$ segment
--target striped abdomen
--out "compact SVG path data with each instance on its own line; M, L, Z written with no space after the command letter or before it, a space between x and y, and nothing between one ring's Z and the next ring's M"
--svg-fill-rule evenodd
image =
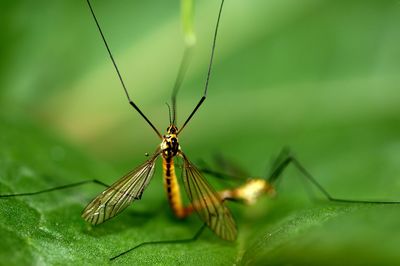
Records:
M175 171L174 163L172 158L163 158L163 167L164 181L164 185L167 195L170 206L177 217L182 218L187 216L185 209L183 206L178 181L176 176Z

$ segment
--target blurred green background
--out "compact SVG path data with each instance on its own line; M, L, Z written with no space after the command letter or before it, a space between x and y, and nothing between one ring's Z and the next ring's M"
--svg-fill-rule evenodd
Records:
M264 175L271 158L284 146L289 146L300 160L333 195L346 198L400 200L400 1L356 0L347 1L297 0L226 0L220 30L207 100L180 137L181 146L192 161L211 160L214 153L221 153L236 161L253 175ZM0 3L0 121L0 186L4 192L17 192L48 187L88 178L97 178L110 183L145 160L144 154L153 152L159 142L151 129L129 106L85 2L79 1L4 1ZM278 190L280 196L274 201L265 200L250 208L233 207L239 226L239 241L230 245L209 234L196 244L143 249L121 260L127 263L171 264L184 263L201 264L205 255L216 264L363 264L395 264L400 262L396 247L400 245L399 206L353 206L310 202L296 171L289 169ZM55 195L0 201L3 247L0 257L13 258L12 263L86 263L99 261L145 240L180 238L192 235L200 224L196 219L178 223L165 209L155 219L125 214L99 228L91 229L79 218L80 210L100 189L88 186ZM161 133L168 127L168 111L166 107L184 48L179 1L122 1L92 1L96 12L132 97ZM194 22L197 39L193 60L178 98L178 127L201 98L219 1L196 1ZM156 204L166 209L159 167L141 203L125 212L155 210Z

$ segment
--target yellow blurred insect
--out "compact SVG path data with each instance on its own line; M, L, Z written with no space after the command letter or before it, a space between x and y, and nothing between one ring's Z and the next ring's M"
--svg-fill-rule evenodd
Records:
M255 204L259 199L261 197L267 195L273 198L276 194L276 186L284 171L289 165L293 165L310 183L324 195L327 200L334 202L349 203L372 204L400 204L400 201L381 201L363 200L345 199L333 197L303 166L293 154L286 148L284 148L273 162L270 172L264 177L251 177L247 172L240 168L235 164L221 157L216 158L217 163L222 170L223 171L218 171L207 165L203 162L203 167L199 168L203 172L228 181L234 181L236 185L231 188L219 192L221 200L237 201L249 205Z

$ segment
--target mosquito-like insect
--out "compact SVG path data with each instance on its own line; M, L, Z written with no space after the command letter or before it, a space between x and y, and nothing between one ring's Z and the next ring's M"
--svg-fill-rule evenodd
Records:
M183 74L178 75L177 81L172 96L172 116L170 120L170 124L165 135L161 135L156 128L131 99L123 82L119 71L89 0L86 0L108 52L113 63L130 104L147 122L161 139L161 143L149 160L124 176L91 201L84 210L82 216L85 220L93 224L99 224L115 216L128 206L135 200L140 199L153 174L156 160L161 155L163 164L164 183L170 205L175 215L181 218L188 216L194 209L198 213L200 217L216 235L226 240L236 240L237 231L235 223L230 212L223 204L217 193L213 190L197 168L191 163L183 152L179 144L178 136L182 131L204 101L206 97L212 65L219 23L224 1L221 2L214 34L213 42L209 66L205 86L204 93L200 100L179 130L176 125L176 94L182 80ZM183 160L183 168L182 173L186 191L191 203L188 207L183 206L178 183L175 172L174 161L174 156L180 156ZM182 66L180 71L185 71L186 67Z
M173 107L169 109L170 124L165 135L161 134L130 97L118 67L110 49L90 1L86 2L112 62L129 103L141 116L153 130L160 139L161 143L147 161L121 178L109 187L99 180L90 180L34 192L4 195L0 195L0 198L35 195L43 193L77 186L92 182L108 187L90 202L83 211L82 218L94 225L100 224L115 216L121 212L135 200L140 200L154 173L156 160L161 156L163 168L164 184L170 206L177 217L183 218L196 211L203 222L219 237L225 240L232 241L236 239L237 235L236 223L229 210L225 205L219 194L210 185L200 172L189 160L182 150L178 140L179 135L206 99L216 43L219 24L224 3L222 0L220 5L213 37L210 59L207 72L203 95L180 129L176 125L176 97L184 77L187 68L189 55L188 49L185 50L172 93L171 102ZM183 160L182 175L183 183L190 202L189 206L184 206L181 196L178 182L175 171L174 159L177 155ZM130 250L112 258L116 258L130 251Z
M282 174L287 167L292 164L302 175L330 201L335 202L369 204L400 204L400 201L383 201L361 200L345 199L333 197L303 166L293 154L285 147L273 162L269 173L264 177L252 177L245 171L233 163L221 157L217 157L216 161L219 165L222 171L216 171L202 161L203 167L199 168L203 172L225 180L236 182L233 188L224 190L219 192L220 198L223 200L235 201L247 204L255 204L263 195L275 196L276 192L276 185L281 179Z

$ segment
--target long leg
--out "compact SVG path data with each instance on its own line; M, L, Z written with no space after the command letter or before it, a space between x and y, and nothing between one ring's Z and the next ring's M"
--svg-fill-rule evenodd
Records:
M7 198L25 196L32 196L41 194L54 191L66 189L83 185L90 183L98 184L106 187L110 187L108 185L96 179L91 179L93 180L87 180L79 182L69 184L55 187L42 190L33 192L18 193L10 194L0 195L0 199L3 198Z
M311 182L329 201L349 203L386 204L400 204L400 201L381 201L359 200L343 199L334 197L318 182L316 180L302 165L288 150L283 150L277 160L267 180L272 184L273 184L280 178L282 173L286 168L289 164L293 164L307 180Z
M267 175L266 179L269 178L269 182L273 182L274 187L278 187L282 180L279 176L283 170L283 168L287 167L287 164L285 162L287 158L291 153L290 154L290 150L288 147L284 147L281 151L279 155L273 159L271 163L268 167L270 168L270 172L269 175ZM310 198L314 200L317 198L311 186L312 186L308 179L303 178L299 177L301 180L304 187Z
M202 226L196 233L193 237L185 239L166 240L156 241L152 241L144 242L133 247L111 258L110 257L110 261L114 260L134 250L143 246L149 245L164 244L177 244L193 242L197 240L204 230L204 229L206 226L206 224L203 224Z
M207 94L208 86L211 73L212 66L215 48L216 46L216 42L218 31L219 23L221 15L224 2L224 0L222 0L221 3L219 11L215 29L212 46L210 60L206 79L204 91L203 95L198 103L192 112L186 120L183 125L180 129L177 134L179 134L191 119L198 109L202 104L206 98Z
M101 28L96 16L89 0L86 1L88 5L95 22L103 41L106 47L108 53L116 71L120 81L125 93L130 105L140 114L153 129L160 139L162 139L162 136L156 128L144 114L139 108L131 99L129 95L128 91L123 80L122 75L121 75L118 67L107 42Z
M202 160L198 160L199 170L203 173L211 175L222 180L229 181L244 181L250 176L234 173L231 170L229 173L225 171L221 171L213 170L213 169L209 164Z

